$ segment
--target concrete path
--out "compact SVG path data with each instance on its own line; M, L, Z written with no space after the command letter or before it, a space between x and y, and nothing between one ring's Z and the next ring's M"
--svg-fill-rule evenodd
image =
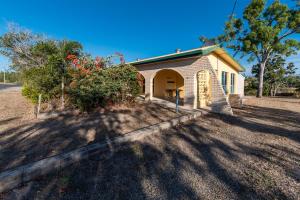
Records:
M154 97L153 96L151 102L161 105L161 106L170 108L174 109L176 108L176 104L172 102L162 99ZM188 109L183 106L180 106L179 104L179 110L186 111L192 111Z

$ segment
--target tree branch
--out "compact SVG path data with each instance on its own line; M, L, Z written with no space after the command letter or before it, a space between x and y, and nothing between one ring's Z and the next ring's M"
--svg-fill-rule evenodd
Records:
M278 38L278 42L279 41L292 34L296 32L296 30L291 30L291 31L284 34L280 37Z

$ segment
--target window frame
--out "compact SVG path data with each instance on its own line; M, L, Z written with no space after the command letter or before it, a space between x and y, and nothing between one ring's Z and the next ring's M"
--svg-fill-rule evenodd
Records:
M222 87L225 94L228 94L228 88L227 90L228 82L227 84L228 80L228 79L227 75L228 77L228 72L224 71L222 71L221 78Z
M231 94L234 94L235 92L235 85L236 79L235 81L236 78L234 77L236 77L234 73L231 73L230 82L230 90Z

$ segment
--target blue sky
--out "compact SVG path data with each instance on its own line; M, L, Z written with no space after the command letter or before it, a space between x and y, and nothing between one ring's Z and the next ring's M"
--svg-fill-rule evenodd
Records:
M15 0L0 0L0 34L5 33L7 22L13 22L32 30L33 32L45 34L52 38L61 39L67 39L79 41L84 45L84 50L95 56L107 56L119 51L124 54L126 61L155 56L174 52L177 47L183 50L200 47L199 35L203 35L209 37L217 36L222 32L226 19L231 13L235 0L151 0L116 0L112 1L106 0L87 0L83 1L77 0L54 0L50 1L34 0L21 1ZM238 0L235 12L236 15L240 16L244 7L248 4L250 0ZM9 62L6 58L0 56L0 70L4 68L8 68ZM300 69L300 54L291 58ZM240 60L240 63L248 68L248 73L251 65L244 60ZM282 2L287 3L291 6L295 4L290 0L282 0ZM300 39L299 35L295 38Z

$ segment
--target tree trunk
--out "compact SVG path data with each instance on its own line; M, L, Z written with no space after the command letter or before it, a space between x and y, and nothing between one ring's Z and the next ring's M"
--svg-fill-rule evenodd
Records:
M264 76L265 64L263 61L261 64L260 62L259 77L259 84L257 92L257 97L260 98L263 96L263 88Z
M62 76L61 91L62 89L61 102L61 109L64 110L64 106L65 102L64 97L64 86L65 88L64 83L64 76Z
M275 88L274 84L270 84L270 96L273 97L274 95L274 88Z
M279 85L276 86L275 84L274 92L274 96L278 95L277 94L277 91L279 87Z
M273 86L269 87L271 88L270 91L270 96L273 96Z

